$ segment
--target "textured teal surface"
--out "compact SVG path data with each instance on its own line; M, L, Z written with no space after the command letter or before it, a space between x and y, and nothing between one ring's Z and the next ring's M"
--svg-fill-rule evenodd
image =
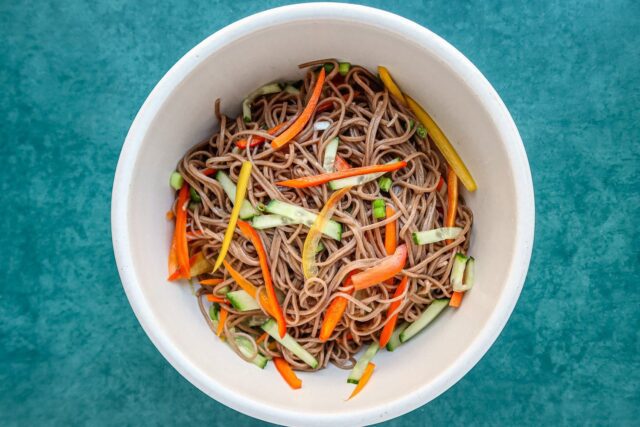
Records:
M261 423L216 403L188 383L164 360L145 335L131 311L119 281L110 241L110 191L118 155L129 125L150 90L175 61L206 36L237 19L284 2L178 1L104 1L14 2L0 1L0 189L2 216L0 223L0 425L257 425ZM585 2L475 1L408 1L397 3L369 2L420 22L448 40L475 63L502 96L520 129L532 168L537 210L536 241L528 279L512 318L491 350L464 379L431 403L387 425L636 425L640 416L640 249L637 221L640 205L640 4L636 1Z

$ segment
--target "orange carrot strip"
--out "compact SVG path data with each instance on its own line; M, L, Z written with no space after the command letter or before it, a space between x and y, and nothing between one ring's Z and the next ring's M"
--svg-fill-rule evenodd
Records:
M365 370L356 387L350 396L347 400L349 400L354 397L365 387L369 380L375 368L375 363L369 362Z
M211 294L207 294L206 297L208 301L213 302L221 303L225 303L228 301L223 297L218 296Z
M282 181L275 183L281 186L295 188L305 188L320 185L328 182L334 180L356 176L382 172L388 172L397 170L406 166L408 162L404 161L391 163L380 165L376 165L352 168L346 170L331 172L313 176L309 176L300 178Z
M395 251L397 247L397 220L393 220L395 221L390 222L385 225L385 248L387 255L392 255ZM391 205L387 203L386 208L386 218L388 218L396 213ZM390 285L393 285L395 279L390 279L385 282Z
M391 303L387 311L387 316L391 316L390 320L386 323L381 332L380 336L380 340L379 344L381 348L385 346L388 342L391 337L395 327L398 317L398 313L392 315L393 312L396 311L403 301L399 300ZM408 277L404 276L402 280L398 286L393 296L395 298L400 296L404 293L408 283Z
M265 340L267 338L268 334L266 332L264 333L256 340L256 344L258 344Z
M222 308L221 307L220 312L218 326L216 334L218 335L216 336L221 336L221 335L223 331L224 325L226 321L228 313L226 309Z
M237 224L244 236L249 239L257 250L258 257L264 279L267 296L272 313L277 321L279 334L281 338L285 336L287 327L285 318L276 296L275 289L273 285L272 278L266 252L261 238L257 231L248 223L239 219Z
M201 285L205 285L212 286L222 283L224 281L223 279L215 278L213 279L204 279L199 281Z
M452 168L448 168L447 183L448 205L447 214L445 220L445 227L454 227L455 225L456 216L458 201L458 179ZM463 292L454 292L449 305L453 307L459 307L463 297ZM453 241L449 239L445 242L449 244Z
M319 104L316 110L316 113L322 112L331 109L333 102L332 100L326 100ZM344 101L348 100L350 93L345 93L347 94L342 94L342 97ZM356 95L356 93L355 92L354 95L354 99Z
M374 266L354 275L352 278L355 290L364 289L378 283L384 282L386 280L392 278L404 268L408 254L408 250L405 244L398 246L394 254L386 257Z
M188 250L188 246L186 236L187 217L186 204L189 198L189 186L185 183L180 190L176 210L175 238L176 246L176 253L178 264L185 278L190 278L190 268Z
M292 140L305 126L310 119L318 103L322 90L325 79L325 72L323 67L320 72L315 86L308 103L299 117L282 133L271 142L271 145L274 150L280 148Z
M350 164L340 156L338 154L335 159L334 166L337 171L341 171L346 170L351 168Z
M285 359L278 357L274 357L273 360L277 370L292 389L300 389L302 385L302 381L298 378L293 370L289 364Z
M251 142L249 145L247 139L238 140L236 143L236 146L242 149L246 148L248 146L252 148L265 142L265 138L261 136L256 136L254 135L251 140ZM266 131L270 135L274 135L288 122L284 122L278 124L271 128Z
M449 304L449 306L456 308L460 306L463 298L464 292L453 292Z
M348 302L346 298L339 296L334 299L329 305L326 310L319 334L319 338L321 342L326 342L331 336L335 328L342 318L345 310L347 308ZM352 277L355 272L351 272L346 279L343 286L347 287L352 284ZM351 296L355 290L352 289L346 292Z
M439 192L444 184L444 180L441 176L437 185L436 190L437 191Z

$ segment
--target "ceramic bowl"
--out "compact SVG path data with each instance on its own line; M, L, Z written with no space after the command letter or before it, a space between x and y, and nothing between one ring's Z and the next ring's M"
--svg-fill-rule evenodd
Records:
M270 10L240 20L208 37L179 60L153 89L132 124L120 155L112 195L112 230L114 250L123 286L136 316L158 350L190 382L217 401L256 418L287 425L364 425L393 418L427 403L449 388L474 366L496 339L514 308L526 275L533 243L534 211L532 183L527 158L517 129L501 98L474 65L443 39L416 23L380 10L354 5L318 3L294 5ZM214 99L221 98L226 115L238 114L240 102L247 93L263 83L303 76L297 65L310 60L330 57L342 59L374 69L385 64L401 87L429 111L453 143L479 185L474 194L463 193L475 217L470 253L477 257L476 284L460 308L447 310L427 329L393 353L382 351L376 357L377 370L365 390L353 400L345 401L354 386L346 383L348 372L332 366L316 373L300 373L304 388L294 391L282 380L271 363L262 371L240 359L209 330L199 311L190 287L168 283L166 262L173 225L164 218L174 197L167 180L182 155L192 146L211 134L217 125L213 112Z

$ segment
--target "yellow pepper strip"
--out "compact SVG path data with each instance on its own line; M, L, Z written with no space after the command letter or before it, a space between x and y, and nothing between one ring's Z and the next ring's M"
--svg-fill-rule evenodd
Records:
M226 230L220 251L212 272L214 272L221 266L229 248L236 226L243 200L244 200L250 179L252 163L246 160L242 165L241 170L239 174L236 191L236 195L228 226Z
M309 279L317 276L318 272L316 261L317 248L322 236L322 231L334 212L341 197L349 191L352 187L349 186L341 189L332 194L318 215L316 219L310 228L304 243L302 255L302 265L305 278Z
M413 111L417 118L423 125L445 159L468 191L472 192L477 189L477 185L466 166L452 145L436 123L422 107L414 100L409 95L403 94L399 87L396 85L388 71L385 67L379 65L378 70L380 78L385 86L394 97L403 105L407 106Z
M456 151L447 138L435 122L423 108L414 100L409 95L405 96L409 106L416 116L416 117L425 127L428 133L449 165L453 170L468 191L472 192L477 189L477 185L466 166Z
M405 97L399 87L396 85L387 69L382 66L378 66L378 71L380 78L387 89L388 89L392 96L398 100L402 105L407 106L407 101L406 103Z

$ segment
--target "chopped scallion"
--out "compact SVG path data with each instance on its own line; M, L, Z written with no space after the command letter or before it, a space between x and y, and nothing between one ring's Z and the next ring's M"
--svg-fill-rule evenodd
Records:
M340 62L339 65L339 72L342 76L346 76L350 69L351 65L350 63L346 62Z
M421 125L417 128L416 132L419 136L419 137L423 138L423 139L427 137L427 133L426 128L425 128Z
M180 173L176 171L175 171L171 174L170 179L170 185L173 189L177 190L181 189L184 183L184 179Z
M378 182L380 190L388 193L392 185L392 179L388 177L384 176L380 178L379 178Z
M326 63L325 62L324 67L326 73L330 73L333 69L334 67L333 63Z
M200 203L202 200L200 196L197 192L192 186L190 189L190 195L191 201L196 203Z
M386 213L385 202L383 199L377 199L373 201L373 217L376 219L383 219L386 217Z

